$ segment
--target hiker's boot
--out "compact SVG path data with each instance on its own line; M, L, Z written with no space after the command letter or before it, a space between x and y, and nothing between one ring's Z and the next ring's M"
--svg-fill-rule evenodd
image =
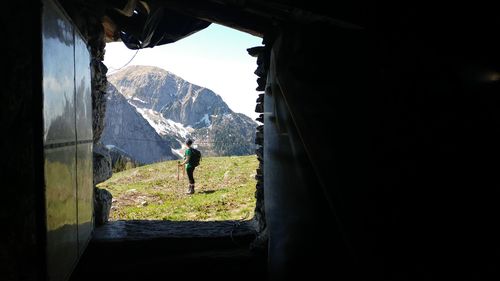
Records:
M193 194L194 192L194 185L192 185L190 184L186 193L189 194Z

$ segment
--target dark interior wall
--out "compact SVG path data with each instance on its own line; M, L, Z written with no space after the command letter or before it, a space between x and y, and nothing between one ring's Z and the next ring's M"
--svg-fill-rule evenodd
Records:
M286 278L300 273L329 275L356 280L428 280L454 277L491 280L498 277L498 248L496 222L497 174L495 160L500 156L498 130L499 81L498 77L500 62L496 50L499 46L494 34L498 24L495 17L483 9L467 9L463 8L451 15L443 10L401 9L399 13L387 13L382 8L362 31L310 25L284 27L273 44L271 68L268 78L272 91L266 95L266 106L265 155L266 211L270 237L269 257L271 273L278 278ZM464 21L462 16L467 14L481 19L473 22Z
M353 188L360 186L357 175L364 166L356 160L362 149L368 147L364 143L366 130L354 125L360 121L363 105L359 103L359 96L366 93L366 84L357 82L365 77L365 55L362 51L367 35L359 31L326 28L319 26L285 26L272 44L271 61L265 100L265 132L264 153L266 166L264 174L265 182L266 211L269 230L269 264L271 280L285 280L304 273L311 277L329 276L343 280L347 277L355 278L353 267L353 252L349 224L355 219L351 203L340 197L341 192L347 193L356 192ZM323 37L336 35L333 44L326 44ZM339 185L340 176L349 179L343 183L342 190ZM344 216L351 220L340 220ZM345 152L346 157L340 160Z
M490 188L498 182L495 160L500 156L498 131L499 117L499 85L500 58L497 51L500 41L493 36L500 23L497 16L486 6L458 4L451 7L437 7L430 9L419 7L380 19L376 26L376 84L384 99L375 99L373 105L377 109L379 122L374 123L374 156L377 169L374 175L377 185L376 203L377 217L383 219L377 228L377 251L385 252L388 268L397 276L413 276L440 279L454 277L464 279L498 279L498 233L495 229L497 190Z
M37 280L44 273L44 263L42 258L43 248L39 242L44 240L43 232L44 228L43 187L42 134L41 55L41 48L40 17L41 5L33 4L30 9L19 9L19 3L7 2L3 5L4 12L1 18L0 28L5 38L10 38L1 46L3 73L1 80L1 129L3 133L1 138L2 156L0 174L2 195L0 206L0 280Z
M9 38L7 43L1 45L2 60L5 73L1 76L2 92L1 126L4 133L1 139L3 160L0 172L1 184L3 193L0 206L0 214L2 229L0 233L0 280L44 280L46 275L46 224L44 179L43 134L42 51L42 38L41 27L42 4L41 3L32 3L21 8L13 3L5 3L4 9L10 12L2 14L0 27L3 34ZM87 24L83 31L88 35L87 39L93 39L94 33L87 27L96 25ZM87 15L87 22L93 20L99 28L99 21ZM89 147L88 143L79 146ZM79 119L84 114L77 114ZM81 239L83 245L86 239ZM101 46L105 45L101 39Z

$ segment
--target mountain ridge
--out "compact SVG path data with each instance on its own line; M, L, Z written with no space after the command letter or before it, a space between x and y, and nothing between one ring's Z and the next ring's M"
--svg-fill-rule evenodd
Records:
M178 156L182 155L180 148L185 139L192 138L206 156L246 155L253 154L255 150L255 130L257 123L247 116L241 113L234 113L219 95L207 88L190 83L174 73L155 66L139 66L135 65L127 67L108 76L108 82L114 85L117 90L149 124L169 145Z

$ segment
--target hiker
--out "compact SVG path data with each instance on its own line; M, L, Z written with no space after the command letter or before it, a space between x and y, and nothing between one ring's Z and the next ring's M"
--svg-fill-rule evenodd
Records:
M194 177L193 173L194 173L195 166L190 163L190 159L193 154L191 146L193 142L190 138L185 143L187 147L185 151L184 157L184 161L181 163L179 163L179 166L185 165L185 168L188 176L189 182L188 191L187 189L187 194L192 194L194 193L195 183Z

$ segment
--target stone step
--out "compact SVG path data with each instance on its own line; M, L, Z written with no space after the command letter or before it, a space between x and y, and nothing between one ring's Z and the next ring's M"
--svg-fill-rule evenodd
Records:
M119 221L109 223L102 227L96 229L93 238L73 274L70 281L91 280L125 280L132 279L136 280L165 279L169 276L183 276L183 281L200 277L206 279L217 278L217 280L234 280L236 274L243 274L243 278L265 276L265 269L266 259L265 254L250 250L249 245L255 237L250 221L241 222L237 221L213 222L174 222L152 221Z

